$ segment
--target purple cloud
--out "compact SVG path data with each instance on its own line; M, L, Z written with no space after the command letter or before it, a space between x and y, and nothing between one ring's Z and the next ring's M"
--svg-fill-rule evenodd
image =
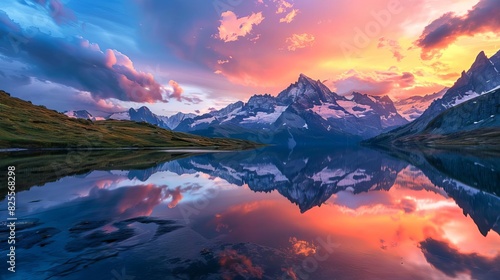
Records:
M0 12L0 21L5 24L0 25L0 53L6 56L29 64L28 73L33 76L72 87L78 90L90 92L93 98L97 101L103 99L113 98L124 101L148 102L167 101L162 98L163 89L151 74L136 70L130 58L116 50L109 49L102 51L99 46L79 37L68 39L58 38L39 32L34 37L25 37L19 25L11 21L6 14Z
M421 56L423 60L428 60L440 55L440 51L456 41L460 36L474 36L475 34L489 32L489 31L496 32L500 31L500 3L496 0L482 0L463 16L458 16L452 12L444 14L439 18L435 20L427 26L415 44L421 48L422 52Z

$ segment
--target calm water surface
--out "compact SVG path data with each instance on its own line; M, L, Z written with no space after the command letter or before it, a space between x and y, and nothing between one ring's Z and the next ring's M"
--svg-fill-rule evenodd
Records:
M451 152L429 151L400 151L380 152L365 148L281 150L274 147L259 150L229 153L186 154L182 152L130 151L37 154L7 153L0 154L0 166L16 165L17 171L17 262L15 275L9 272L3 260L1 276L7 279L340 279L500 279L500 198L500 158L494 155L458 155ZM7 220L5 193L3 187L0 214L1 222ZM7 230L0 230L2 256L6 255Z

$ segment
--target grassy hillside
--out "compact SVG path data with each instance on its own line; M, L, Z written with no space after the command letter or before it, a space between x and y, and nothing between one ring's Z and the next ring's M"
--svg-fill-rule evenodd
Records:
M146 123L139 123L128 121L120 121L110 120L93 122L89 120L73 119L55 111L49 110L42 106L36 106L26 101L12 97L4 91L0 91L0 148L126 148L130 147L143 148L166 147L213 147L223 149L238 149L255 147L257 144L247 141L228 139L212 139L188 134L169 131Z

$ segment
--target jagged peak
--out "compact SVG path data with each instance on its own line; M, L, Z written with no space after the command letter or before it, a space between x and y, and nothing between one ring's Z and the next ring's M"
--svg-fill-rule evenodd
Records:
M144 106L141 107L137 110L141 110L150 111L150 109L148 107Z
M137 109L131 108L129 109L129 113L137 113L143 111L141 112L152 113L148 107L144 106L143 106Z
M301 82L309 83L313 84L322 83L318 80L319 81L316 81L313 79L302 73L299 76L298 82L300 83Z
M392 102L392 100L389 95L384 95L380 97L380 100L384 101L388 101Z
M299 79L301 78L312 79L303 73L300 73L299 75Z
M92 115L86 110L70 110L62 112L65 114L68 113L81 114Z
M77 110L79 111L75 111L75 113L89 115L87 116L93 117L93 115L89 112L86 110Z
M470 77L467 72L463 71L462 71L461 75L450 89L456 88L459 87L466 85L469 81ZM446 95L449 91L448 91L444 94Z
M365 94L359 92L353 91L352 94L353 96L366 97L371 99L372 98L376 99L376 100L388 102L392 102L394 101L390 98L391 97L387 95L377 96L373 95Z
M486 52L482 51L477 55L476 61L478 59L488 59L488 58L485 53Z
M469 71L469 72L474 70L478 68L491 63L489 59L486 55L484 51L481 51L477 56Z
M69 110L62 112L65 113L73 112L76 113L81 113L90 114L87 110L83 109L81 110Z

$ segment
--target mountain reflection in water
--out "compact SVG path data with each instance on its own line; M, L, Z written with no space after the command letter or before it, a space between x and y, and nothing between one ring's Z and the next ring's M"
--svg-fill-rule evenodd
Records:
M79 164L65 170L45 169L52 164L68 160L65 154L5 154L0 157L0 166L15 164L21 175L17 180L30 180L18 193L18 272L6 279L119 279L127 277L137 279L466 279L496 279L500 272L500 190L500 159L494 155L460 155L446 151L391 151L387 153L364 148L283 150L271 147L252 151L198 154L150 152L116 152L111 156L103 152L78 156ZM8 233L4 227L0 232L3 243ZM7 213L2 209L1 218L6 221ZM3 245L1 254L7 253Z

